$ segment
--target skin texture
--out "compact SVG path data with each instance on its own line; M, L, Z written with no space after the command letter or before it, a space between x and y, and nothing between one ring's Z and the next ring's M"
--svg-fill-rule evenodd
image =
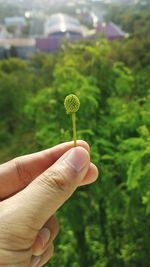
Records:
M14 159L4 164L0 165L0 267L8 266L11 267L38 267L42 266L53 256L54 248L53 242L59 231L59 224L54 214L74 192L78 187L92 183L98 178L98 171L95 165L90 162L89 145L83 141L77 141L78 148L73 148L73 142L62 144L44 151Z

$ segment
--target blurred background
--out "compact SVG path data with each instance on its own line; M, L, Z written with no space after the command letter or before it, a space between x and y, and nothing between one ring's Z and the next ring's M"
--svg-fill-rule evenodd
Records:
M100 169L100 177L95 184L78 190L72 198L58 213L61 228L61 232L55 243L56 247L55 257L45 267L150 267L150 261L150 0L32 0L0 0L0 164L17 156L38 151L72 139L71 120L65 113L63 102L67 94L74 93L80 98L81 106L78 116L78 138L86 140L91 146L91 159Z

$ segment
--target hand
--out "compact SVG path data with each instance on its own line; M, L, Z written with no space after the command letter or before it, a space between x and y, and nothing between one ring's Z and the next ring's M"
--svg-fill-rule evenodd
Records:
M56 218L53 216L58 209L73 193L79 186L89 184L95 181L98 175L98 171L95 165L90 163L89 150L88 144L82 141L78 141L78 147L73 149L73 142L62 144L50 149L34 154L17 158L0 166L0 247L0 267L6 266L15 267L39 267L46 263L53 254L53 242L58 232L59 227Z

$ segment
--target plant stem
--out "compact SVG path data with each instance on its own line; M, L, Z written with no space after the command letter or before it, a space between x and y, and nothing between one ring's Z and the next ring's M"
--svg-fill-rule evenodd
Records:
M76 124L76 113L72 113L72 117L73 129L73 135L74 145L76 148L77 144L77 137Z

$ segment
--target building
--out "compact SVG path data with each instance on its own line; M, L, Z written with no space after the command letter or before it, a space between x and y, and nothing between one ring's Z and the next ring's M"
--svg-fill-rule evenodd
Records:
M52 15L47 21L45 25L45 36L53 36L58 38L63 37L73 37L79 38L83 36L83 34L80 23L76 18L69 16L65 14L60 13L58 14Z
M58 14L53 15L46 21L44 29L44 36L42 37L36 38L36 46L39 51L48 52L57 50L60 48L61 42L64 38L66 38L72 41L81 40L84 36L84 29L81 25L78 19L72 17L65 14L60 13Z
M96 28L97 33L100 33L104 35L108 40L112 40L121 39L128 37L128 34L121 30L117 25L112 22L108 23L103 22L99 22L97 26L97 30Z
M14 55L24 59L27 59L31 57L31 55L35 53L36 51L35 40L33 39L0 39L0 58L6 58L4 57L14 56Z
M12 17L6 17L4 20L5 24L7 27L10 26L15 26L18 27L16 26L22 27L26 25L26 21L25 17L21 17L16 16Z

